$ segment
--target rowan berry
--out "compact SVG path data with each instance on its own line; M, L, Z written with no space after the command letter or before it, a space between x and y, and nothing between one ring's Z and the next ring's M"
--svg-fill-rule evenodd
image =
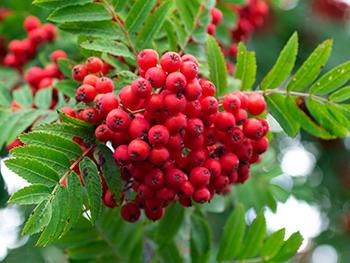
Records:
M85 65L79 64L75 66L74 66L72 70L72 77L77 81L83 81L83 80L88 73L87 69L86 69Z
M151 49L144 49L138 54L137 59L138 66L145 71L148 69L157 65L159 57L157 52L155 50Z
M132 223L136 222L140 217L141 214L140 209L137 204L136 205L133 201L122 206L121 211L121 217L126 221Z
M97 73L101 71L103 67L103 61L99 58L94 56L90 56L86 61L86 67L88 72L91 73Z
M247 107L248 112L252 115L257 116L263 113L266 109L266 103L263 96L259 94L253 93L255 94L251 94L248 98Z
M128 127L130 122L130 118L128 114L124 111L120 109L115 109L108 113L106 120L107 125L112 131L119 132L125 131Z
M76 101L81 101L85 103L89 103L93 101L96 95L96 89L92 86L87 84L83 84L78 88L76 92L75 97L78 100Z
M164 54L163 55L160 60L161 67L162 67L164 71L168 72L168 73L177 71L181 67L182 61L181 57L177 53L173 52L168 52Z
M162 87L166 84L165 83L167 77L166 74L162 68L156 67L152 67L147 70L145 74L145 79L147 79L152 86L153 88L157 89Z
M143 78L139 78L132 82L131 88L134 95L138 98L144 98L148 97L151 93L152 91L152 87L149 81Z
M140 139L133 139L128 146L128 153L130 157L131 160L136 161L141 161L146 160L149 154L150 150L150 148L148 144L144 141Z
M185 89L187 82L185 76L180 72L173 72L168 75L166 79L166 88L170 91L175 93L177 92L181 92Z
M209 201L211 197L211 194L208 188L204 187L195 190L192 196L193 200L198 203L204 203Z

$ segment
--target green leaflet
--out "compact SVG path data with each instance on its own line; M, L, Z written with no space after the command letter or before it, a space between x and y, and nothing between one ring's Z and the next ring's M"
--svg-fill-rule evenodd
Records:
M327 40L319 45L298 70L291 79L287 87L287 91L300 91L304 90L315 80L326 63L330 55L332 48L332 44L333 44L332 40Z
M311 99L307 100L306 101L306 105L309 111L321 127L323 127L332 134L338 137L346 137L348 134L348 129L344 128L342 123L337 122L335 118L327 111L327 109L326 105L318 101Z
M55 84L55 88L56 88L64 94L70 97L70 98L74 98L75 97L75 93L77 88L77 84L75 81L71 80L61 80L63 81L59 81Z
M20 135L20 139L21 141L26 144L32 144L50 147L63 153L71 160L76 158L81 155L82 151L78 144L72 141L61 136L47 133L38 131L34 131L29 133Z
M19 157L15 157L17 158L12 158L5 161L6 166L12 171L14 172L30 183L35 184L43 184L49 186L53 186L58 182L59 178L59 174L54 170L45 164L36 160L27 158Z
M58 9L54 11L49 15L48 20L58 23L70 22L93 21L98 21L111 20L112 16L101 4L90 3L80 6L68 6Z
M32 107L33 101L33 96L31 91L28 85L24 85L21 89L18 89L13 92L13 98L16 102L19 105L23 107L29 108Z
M52 214L51 219L48 225L47 225L37 241L36 245L41 246L45 246L49 243L59 238L62 233L63 233L68 215L67 213L68 209L68 193L66 188L62 184L53 195L50 201L52 204Z
M125 20L125 27L128 31L129 33L136 32L140 29L142 25L147 18L150 12L156 3L156 1L154 0L150 0L146 1L142 0L137 0L132 6L128 13L128 14Z
M58 172L62 173L66 172L70 165L69 159L62 153L56 150L47 147L36 145L27 145L25 146L17 147L11 150L11 154L15 157L23 157L37 160L45 164L50 167L54 170Z
M285 229L281 229L271 234L271 235L266 241L261 251L261 254L264 260L269 260L275 256L279 252L281 248L284 243Z
M268 106L268 108L272 116L276 119L283 129L289 136L294 137L296 136L299 131L300 127L300 125L293 119L288 110L285 104L285 96L284 96L280 94L272 94L265 96L266 102Z
M224 57L218 44L214 38L210 36L208 37L207 48L208 60L210 76L210 80L214 83L217 89L217 95L219 96L225 93L225 92L227 88L227 73L225 61Z
M34 101L35 105L40 109L49 109L51 105L52 101L52 88L46 88L44 89L38 90L38 91L35 96Z
M346 101L350 99L350 86L345 86L347 87L344 87L331 94L331 97L330 95L329 100L334 102L338 102L338 103Z
M277 61L273 67L261 82L261 89L265 90L266 89L274 89L278 87L287 79L294 67L295 62L298 50L298 34L294 33L281 52L277 60Z
M194 213L191 217L191 234L190 241L191 255L191 259L193 263L202 263L209 262L211 250L211 234L210 229L207 222L200 216Z
M92 2L92 0L73 0L75 1L67 0L34 0L33 3L33 4L46 8L50 9L59 8L66 6L73 5L81 5Z
M105 178L107 185L111 192L115 195L115 199L117 203L118 204L119 204L122 196L123 185L123 181L120 176L120 172L118 167L115 164L112 151L105 145L101 144L99 144L96 148L94 155L94 156L101 168L104 179Z
M38 204L47 199L50 193L50 189L46 186L37 184L38 185L31 185L23 188L19 190L12 195L9 200L9 203L15 203L13 204L23 205Z
M83 177L85 184L86 189L88 194L89 206L91 214L91 221L94 225L101 211L102 203L102 187L101 182L97 168L94 162L90 158L85 157L80 163L80 171Z
M29 234L27 235L31 235L39 232L50 222L52 214L52 206L51 202L47 199L43 201L33 210L23 229L22 232L23 235Z
M318 125L310 116L306 115L305 112L298 107L295 102L295 98L288 96L286 99L286 106L290 113L290 116L292 116L296 122L300 123L301 127L308 132L317 137L319 137L325 139L331 139L335 137L332 135L323 128Z
M295 255L298 249L302 243L303 239L300 233L298 232L294 233L293 233L284 244L277 254L272 260L275 262L283 262L287 260L293 256L294 255Z
M242 205L238 205L231 214L225 224L218 251L217 258L218 261L222 261L231 259L238 255L239 251L241 250L245 227L244 214L244 209Z
M163 1L163 3L146 19L145 23L142 28L141 28L136 40L136 46L138 50L140 50L144 48L149 47L151 43L156 36L163 25L167 17L168 13L172 6L172 1L166 0L168 1Z
M84 22L69 22L59 25L59 28L64 31L74 34L92 37L99 37L106 38L114 40L121 40L125 38L119 26L115 23L111 21L96 21L92 22L86 21Z
M251 88L255 82L256 78L256 74L257 68L256 63L255 52L251 51L252 52L248 51L244 44L242 42L238 44L237 61L235 74L235 78L241 80L241 90L247 90L251 89Z
M134 58L134 56L131 52L127 47L127 46L122 43L107 39L95 39L93 40L89 40L84 42L80 44L81 47L85 49L95 51L102 52L116 56L118 56Z
M184 218L184 208L180 205L175 203L168 208L167 208L165 216L160 222L156 231L156 237L157 243L161 246L168 243L172 241L180 228L183 222Z
M310 93L316 93L314 94L324 95L333 92L347 82L350 78L350 61L347 62L342 64L334 68L322 76L316 83L312 85L310 89Z
M66 233L73 227L77 224L80 218L82 213L83 203L83 187L80 181L79 176L74 172L69 173L67 176L68 200L69 205L68 210L67 223L64 230L64 233Z
M251 258L257 256L257 255L261 248L266 234L266 221L263 212L260 212L253 222L249 228L248 232L245 237L243 241L243 244L242 249L238 256L238 258L244 259L247 258Z

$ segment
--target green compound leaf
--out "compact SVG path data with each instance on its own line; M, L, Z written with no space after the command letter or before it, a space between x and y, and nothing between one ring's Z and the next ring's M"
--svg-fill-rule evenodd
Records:
M214 83L217 89L217 92L218 96L224 94L227 88L227 73L225 61L223 54L217 42L214 37L208 36L207 48L208 60L210 76L210 80Z

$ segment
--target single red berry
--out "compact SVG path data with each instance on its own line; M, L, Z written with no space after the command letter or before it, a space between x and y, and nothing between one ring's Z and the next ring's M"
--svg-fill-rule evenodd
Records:
M33 16L27 16L24 21L24 27L27 32L29 32L40 27L41 26L41 22L40 21L37 17Z
M22 41L16 39L9 42L8 46L8 50L13 53L17 56L21 56L24 52L26 52L25 48L22 43Z
M171 189L166 187L163 187L156 192L156 197L157 199L162 201L163 203L163 204L165 203L163 202L168 203L174 200L176 195L175 191Z
M179 113L166 119L165 124L166 128L168 129L170 134L176 134L185 129L187 125L187 122L185 114Z
M149 187L154 190L157 190L163 187L165 181L163 172L159 169L157 168L153 168L155 169L151 169L145 176L144 179L144 183Z
M200 116L201 110L201 104L199 100L193 100L195 101L187 102L185 110L185 115L189 117L190 118L198 118Z
M187 102L185 96L180 93L170 93L164 97L163 103L164 105L164 109L173 115L174 115L185 110Z
M202 121L200 119L196 118L194 119L189 119L187 122L186 133L190 136L198 136L202 134L203 134L204 130L204 126Z
M150 220L155 221L160 220L164 215L165 209L162 207L160 208L159 209L155 211L150 209L145 208L145 214Z
M179 151L182 147L183 142L182 137L179 133L177 134L175 134L169 137L169 140L166 146L171 152L175 152Z
M34 29L29 32L28 31L28 36L29 40L33 43L34 46L38 46L42 44L46 41L46 37L47 37L45 30L42 28L36 28L38 29Z
M197 77L198 75L198 66L193 62L189 61L187 62L183 62L180 69L181 73L185 76L185 78L189 81Z
M150 112L152 114L159 114L162 112L163 106L163 97L159 94L151 94L145 101L144 108L145 106L146 111Z
M203 113L208 115L217 113L219 106L218 102L216 98L211 96L208 96L204 98L200 101L201 103L201 108Z
M220 175L221 175L222 170L221 168L221 164L218 160L211 158L206 160L204 166L208 169L210 173L212 178L217 177Z
M228 94L223 98L223 102L222 103L225 110L226 111L231 113L235 113L239 110L241 106L241 102L239 98L236 96L232 94Z
M241 108L234 114L236 120L236 124L239 125L245 124L244 123L245 121L248 117L248 115L247 111Z
M244 135L250 139L255 140L257 140L261 138L265 135L264 132L264 128L262 124L258 119L250 118L246 120L243 126L243 129Z
M238 171L235 171L233 172L229 174L228 173L229 182L230 184L235 183L238 179Z
M250 176L250 168L248 163L242 163L244 162L240 163L238 171L238 179L235 181L238 183L244 183Z
M105 142L111 140L112 136L113 136L113 132L110 130L106 124L102 124L98 126L95 131L95 137L99 140Z
M52 52L50 56L51 61L54 63L56 63L58 59L65 59L67 58L67 54L62 50L56 50Z
M149 155L150 149L149 145L144 141L139 139L133 139L128 146L128 153L132 161L142 161L146 159L147 159L148 155Z
M192 199L189 197L178 197L180 198L178 200L180 204L185 207L191 207L192 205Z
M204 135L204 139L205 143L207 146L211 146L217 143L219 139L218 133L214 126L209 128L205 129Z
M81 113L81 119L87 122L92 123L98 123L100 120L100 116L98 112L95 108L91 107L86 107Z
M123 87L119 94L119 97L121 102L123 106L131 110L135 110L140 108L142 106L142 102L139 98L135 96L130 85Z
M186 133L185 132L184 139L184 144L187 148L192 149L199 149L203 147L205 139L203 134L199 135L195 137Z
M254 152L258 154L262 154L262 153L266 152L269 146L269 141L266 137L262 137L262 138L256 141L253 141L251 142L253 147Z
M189 181L196 187L201 187L205 186L209 184L210 177L210 173L208 169L204 167L195 167L191 172L189 176Z
M186 86L187 82L185 77L182 73L178 72L173 72L168 75L166 79L166 88L170 91L175 93L176 92L180 92L184 90Z
M164 147L155 147L150 150L149 158L150 162L157 166L161 166L166 163L169 159L170 154L169 153L168 149Z
M162 200L159 199L155 197L156 198L153 198L145 200L145 210L149 210L155 212L159 210L162 206L163 203Z
M202 88L197 79L193 79L193 80L189 82L185 88L184 93L187 100L192 101L199 99L202 94Z
M236 127L230 131L230 132L226 134L224 141L228 146L236 147L240 145L243 141L245 136L244 135L243 131L240 128Z
M145 74L145 79L147 79L152 86L153 88L157 89L162 87L165 85L166 77L167 77L166 74L162 68L156 67L152 67L147 70Z
M214 84L210 81L205 79L201 79L199 82L199 83L202 88L202 95L203 97L210 96L214 96L216 91L216 88Z
M116 202L114 196L114 194L110 192L109 188L105 193L103 197L103 204L108 207L110 208L114 208L116 206Z
M217 25L220 23L223 17L222 11L217 8L213 7L210 11L211 19L212 24Z
M247 108L249 113L252 115L257 116L263 113L266 109L266 103L263 96L259 94L255 93L253 94L251 94L248 98Z
M240 160L249 161L251 158L253 154L253 147L251 142L247 139L246 141L245 139L236 151L236 153L238 157Z
M136 117L130 122L128 130L130 137L134 139L139 138L143 139L148 137L147 136L148 132L150 128L150 126L149 122L142 117Z
M121 217L126 221L132 223L136 222L140 217L141 213L140 209L135 202L131 202L122 206L121 211Z
M182 198L189 197L191 197L194 191L194 188L192 184L190 183L192 182L187 181L181 185L178 193L178 196Z
M95 106L99 111L101 114L105 115L109 113L111 111L117 108L118 108L119 104L117 96L113 93L112 92L110 93L101 94L100 98L98 100L95 104Z
M187 181L187 177L181 170L174 168L168 171L167 170L165 177L167 185L171 188L174 189L178 190L182 184L186 182Z
M208 188L204 187L195 190L192 196L193 200L198 203L204 203L209 201L211 197L211 194Z
M156 125L152 127L151 127L148 133L148 138L150 143L155 146L162 146L167 144L169 140L169 131L166 126L160 125Z
M111 79L107 77L100 77L102 78L98 78L96 82L96 89L98 93L108 93L113 92L114 88L114 84L112 80L113 79Z
M83 80L83 84L88 84L92 86L96 87L96 84L99 78L100 77L96 77L98 76L91 74L89 74L85 76Z
M222 170L222 173L227 174L228 174L238 169L239 161L238 156L233 153L228 152L228 153L223 154L220 158L220 162Z
M224 175L221 175L217 177L213 180L212 187L214 188L217 193L222 193L225 188L229 183L229 179L228 177Z
M194 149L189 152L186 158L187 163L185 164L187 165L189 169L193 168L197 166L203 166L205 162L206 159L208 159L208 151L205 149Z
M269 131L269 124L267 120L262 118L258 118L258 119L261 123L263 127L264 135L266 135Z
M83 84L78 88L76 92L75 97L78 100L76 101L81 101L85 103L89 103L93 101L96 95L96 89L92 86L87 84Z
M112 131L119 132L125 131L128 127L130 122L130 118L128 114L124 111L120 109L115 109L108 113L106 120L107 125Z
M214 24L210 23L209 25L208 23L207 32L208 34L214 36L215 36L216 32L216 26Z
M51 41L54 40L57 34L57 32L56 28L53 24L49 23L47 23L43 25L42 28L44 30L45 34L45 38L47 41Z
M61 111L63 113L71 117L76 118L76 113L75 111L72 107L66 106L62 108Z
M83 80L88 73L87 69L86 69L85 65L79 64L75 66L74 66L72 70L72 77L77 81L83 81Z
M90 56L86 61L86 67L88 72L92 73L96 73L101 71L103 67L103 61L99 58L94 56Z
M248 101L248 96L244 93L240 91L236 91L233 93L232 94L236 96L240 99L241 104L241 108L244 109L248 108L247 107Z
M235 120L234 116L230 113L226 112L221 112L217 114L215 120L215 127L220 131L227 132L232 131L235 125Z
M39 82L38 89L42 89L47 88L53 85L54 80L52 79L54 78L48 77L46 78L44 78Z
M152 87L149 81L143 78L139 78L132 82L131 88L134 95L139 98L144 98L148 97L151 93L152 91Z
M25 75L25 79L31 86L37 88L40 82L44 77L44 72L42 68L38 67L30 67Z
M164 54L163 55L160 60L161 67L162 67L164 71L168 72L168 73L177 71L181 66L182 62L181 58L178 53L172 52L168 52Z
M181 57L183 63L184 62L192 62L196 64L196 66L199 66L199 64L197 60L193 55L189 54L186 54Z
M137 188L137 192L138 196L144 200L150 199L154 197L155 192L148 186L144 184L142 184Z
M232 43L229 48L229 52L228 50L229 55L233 57L234 59L237 55L238 48L236 43Z
M130 163L130 160L128 152L128 145L124 144L119 146L118 146L115 150L113 154L114 159L117 164L121 166L124 166Z
M151 49L143 49L137 56L137 60L138 66L142 69L146 71L148 69L157 65L159 56L158 57L158 53L155 50Z

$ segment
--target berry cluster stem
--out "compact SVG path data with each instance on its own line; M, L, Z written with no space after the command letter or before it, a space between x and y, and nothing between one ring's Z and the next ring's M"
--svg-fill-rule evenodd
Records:
M115 11L112 5L106 0L102 0L103 3L108 12L110 12L114 20L117 22L121 29L132 51L135 56L137 56L138 53L135 46L132 41L130 36L124 25L124 21L123 20Z

